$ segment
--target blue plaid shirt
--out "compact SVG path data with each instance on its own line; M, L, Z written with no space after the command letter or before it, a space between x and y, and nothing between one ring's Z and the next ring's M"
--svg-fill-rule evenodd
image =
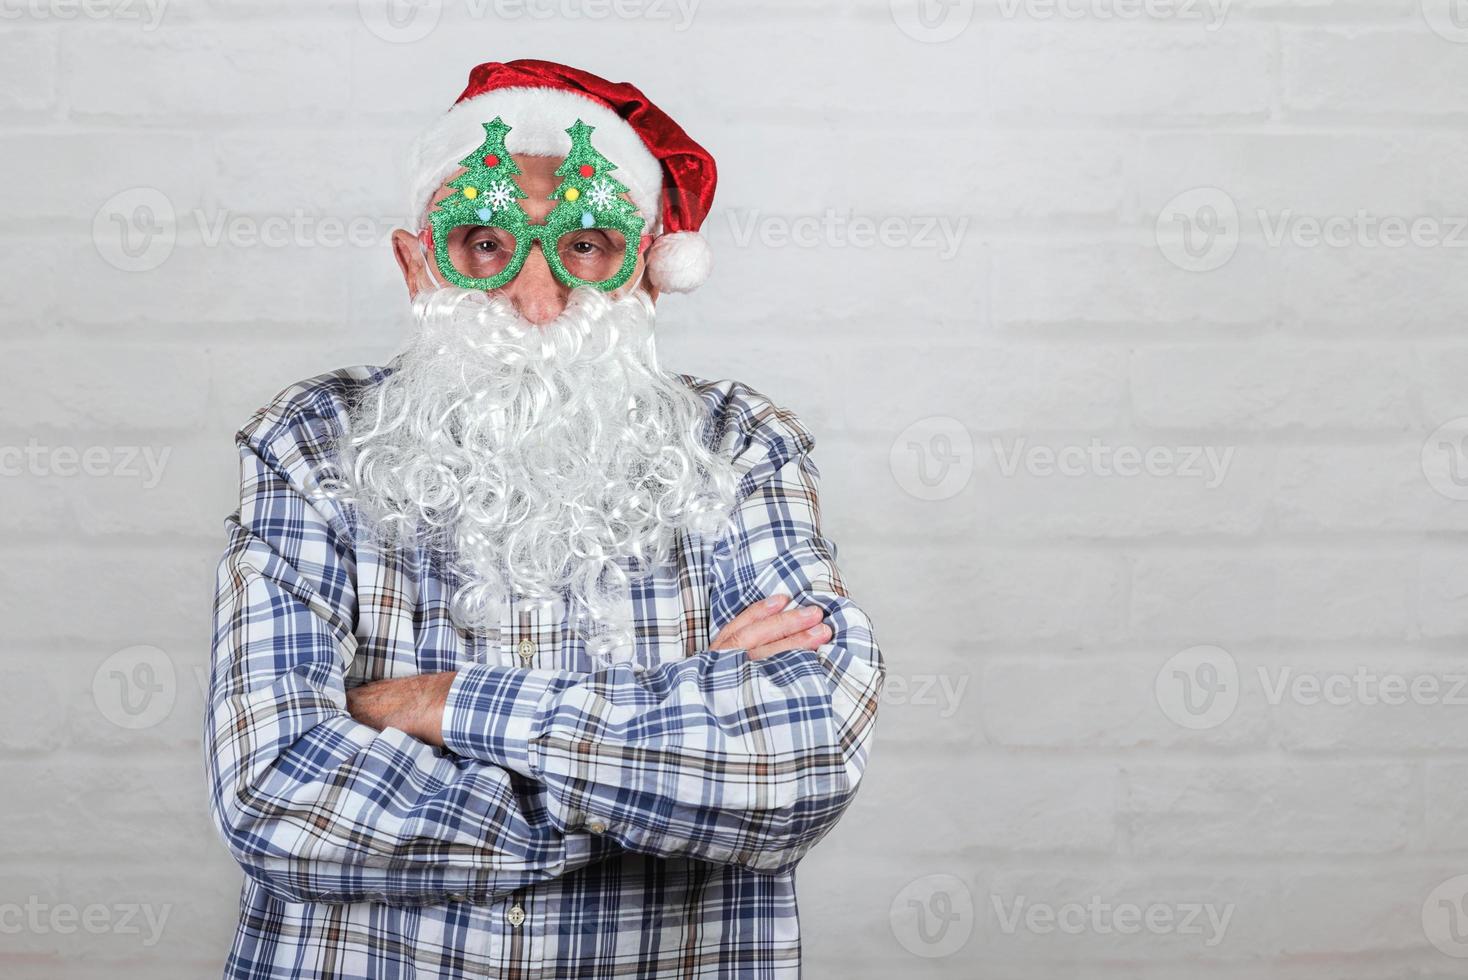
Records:
M795 977L801 956L793 869L850 804L864 770L885 668L868 617L850 599L821 528L812 437L796 417L741 383L677 376L701 395L711 415L710 445L733 460L741 479L734 531L717 541L680 540L676 560L635 585L631 596L639 658L651 668L594 669L577 635L537 607L510 607L498 634L461 632L449 620L448 601L458 583L452 570L418 552L352 548L349 509L308 495L309 479L362 390L394 367L345 368L289 387L238 431L242 493L218 572L205 746L213 817L246 876L226 976L366 978ZM444 715L444 749L357 723L346 711L345 689L370 680L457 670ZM790 650L756 662L742 650L709 651L710 639L746 605L775 592L821 607L834 636L816 651Z

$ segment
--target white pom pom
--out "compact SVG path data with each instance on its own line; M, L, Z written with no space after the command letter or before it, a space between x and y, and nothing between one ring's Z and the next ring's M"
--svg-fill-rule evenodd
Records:
M650 282L662 292L691 292L706 281L712 269L712 252L703 236L696 232L676 232L659 236L650 248L647 258L647 271Z

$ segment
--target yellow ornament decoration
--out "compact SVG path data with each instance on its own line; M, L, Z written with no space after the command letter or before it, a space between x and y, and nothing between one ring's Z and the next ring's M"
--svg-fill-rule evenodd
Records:
M579 189L574 187L567 189L564 195L565 200L573 202L580 198L580 193Z
M463 189L463 193L466 198L472 200L478 196L478 189L472 186L468 186Z

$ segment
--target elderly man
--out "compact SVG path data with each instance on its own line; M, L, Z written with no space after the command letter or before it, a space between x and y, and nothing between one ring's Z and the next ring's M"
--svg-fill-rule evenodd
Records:
M743 384L662 371L653 345L653 303L660 292L692 290L709 272L708 248L697 233L714 193L713 159L635 88L544 61L481 64L456 104L415 146L411 223L392 237L417 321L411 344L385 367L348 367L289 386L238 431L242 494L219 569L205 743L214 819L246 876L228 977L796 977L801 957L793 869L850 804L865 767L885 668L868 618L850 599L821 526L811 436L795 415Z

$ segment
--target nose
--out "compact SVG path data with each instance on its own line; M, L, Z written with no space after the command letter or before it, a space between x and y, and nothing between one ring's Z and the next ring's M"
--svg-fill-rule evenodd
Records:
M568 302L570 289L556 279L537 242L531 249L521 270L505 288L504 292L525 319L538 326L552 321L564 311Z

